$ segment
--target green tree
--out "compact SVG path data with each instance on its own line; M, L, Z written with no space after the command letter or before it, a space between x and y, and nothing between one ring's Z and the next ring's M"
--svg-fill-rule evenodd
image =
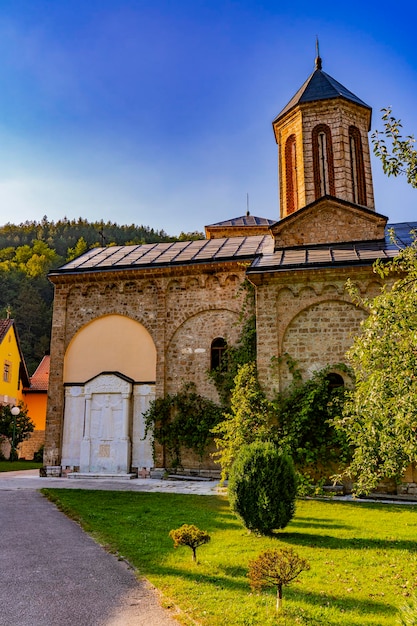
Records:
M267 587L276 587L277 591L276 610L279 611L282 603L282 588L290 583L298 577L301 572L310 569L310 565L307 560L302 558L291 548L284 548L280 550L274 549L267 550L262 553L255 559L249 562L248 576L250 581L250 585L253 590L258 590Z
M235 378L235 385L232 392L230 413L225 413L224 418L213 430L217 451L213 455L221 465L222 471L222 480L225 480L237 454L243 446L258 440L266 440L270 438L271 434L272 406L266 397L258 381L255 363L251 362L241 366Z
M88 245L84 238L80 237L77 242L73 248L69 247L68 249L66 261L68 262L72 260L81 255L88 250Z
M46 302L41 290L45 279L40 278L36 281L27 277L23 277L19 287L19 292L13 301L12 310L12 315L15 320L19 334L21 346L29 372L33 372L49 347L51 322L52 308L50 300ZM50 294L51 285L44 285Z
M384 131L375 131L372 135L373 149L376 156L380 158L385 173L389 176L394 176L405 175L409 184L413 187L417 189L417 151L415 147L415 139L413 135L403 137L401 133L402 125L401 120L397 119L391 114L393 110L390 107L382 109L382 119L384 123Z
M15 451L19 444L30 436L34 429L34 423L28 415L27 410L23 404L19 404L20 412L18 416L13 416L11 412L11 407L4 405L0 407L0 434L7 438L9 440L12 447L10 458L10 460L15 460Z
M347 463L350 458L350 448L345 433L335 428L332 421L341 415L347 392L345 385L333 386L334 370L343 372L353 379L353 373L343 362L314 372L311 378L304 381L293 363L293 380L290 386L274 398L274 405L277 416L277 434L281 446L286 447L289 451L297 468L304 474L311 469L315 475L319 465L325 470L332 466ZM333 467L332 474L337 468Z
M174 540L174 548L183 545L190 547L192 551L192 558L193 562L197 562L196 551L198 547L209 542L211 538L209 534L205 531L203 531L194 525L183 524L180 528L171 530L168 535Z
M274 443L257 441L240 449L230 470L228 489L229 502L232 510L243 522L248 529L263 534L269 534L275 529L280 529L285 527L294 515L297 486L296 475L291 457L279 449Z
M146 433L151 432L153 437L164 449L166 457L164 466L177 467L181 466L181 454L182 448L193 450L201 459L212 440L212 430L221 418L221 408L213 402L197 393L194 383L187 383L175 394L168 394L151 402L149 410L144 414Z
M220 400L226 410L230 410L231 396L235 383L235 379L240 367L256 360L256 319L255 314L251 312L245 317L247 311L246 302L240 318L242 325L240 336L236 346L227 346L226 357L227 367L222 366L208 372L209 377L214 383L218 392ZM245 300L254 298L252 293ZM250 304L250 310L254 305L254 299Z
M349 471L350 475L356 479L356 493L368 493L385 477L400 481L407 466L417 460L417 246L415 241L411 246L401 250L396 258L385 264L377 263L374 270L383 278L391 278L374 299L363 299L354 285L349 284L348 288L355 301L369 311L369 315L362 325L362 332L355 340L348 354L355 376L356 384L345 405L343 416L335 421L335 425L344 431L353 448L353 456Z

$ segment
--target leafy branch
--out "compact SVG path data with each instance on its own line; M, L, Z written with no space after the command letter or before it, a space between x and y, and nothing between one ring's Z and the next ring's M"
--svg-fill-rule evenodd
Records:
M376 130L371 136L374 154L381 160L384 172L389 176L393 176L406 175L407 181L413 188L417 188L417 149L414 147L415 141L414 135L410 135L403 137L401 133L402 125L401 120L397 119L393 116L391 107L381 109L383 113L382 118L384 125L384 130L380 131Z
M182 448L192 449L201 460L212 438L211 431L221 419L222 409L212 401L198 394L194 383L187 383L177 394L169 394L162 398L158 398L151 402L149 409L144 415L145 421L145 438L150 431L154 440L164 447L166 454L171 458L171 467L180 467L182 463L181 458Z

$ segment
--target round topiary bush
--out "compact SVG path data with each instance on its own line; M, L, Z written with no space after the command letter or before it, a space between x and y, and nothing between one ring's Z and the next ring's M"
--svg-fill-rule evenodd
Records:
M241 448L232 466L229 476L228 495L231 508L242 520L248 529L263 534L269 534L272 530L284 528L292 518L295 512L296 482L296 476L291 456L281 451L273 444L269 442L255 442Z

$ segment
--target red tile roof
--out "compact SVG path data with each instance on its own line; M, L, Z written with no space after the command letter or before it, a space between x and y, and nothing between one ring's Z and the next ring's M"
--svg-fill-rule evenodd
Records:
M46 354L30 379L30 390L39 391L48 391L49 376L50 360L50 356Z

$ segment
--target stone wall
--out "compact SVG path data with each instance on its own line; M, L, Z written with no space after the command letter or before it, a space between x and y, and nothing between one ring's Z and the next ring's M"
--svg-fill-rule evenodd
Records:
M356 241L384 240L385 234L386 218L373 212L352 206L348 206L328 198L323 198L305 209L298 212L272 228L276 248Z
M214 400L218 399L214 386L208 379L206 373L210 366L210 346L214 338L223 337L231 343L235 342L239 334L238 318L242 307L244 294L240 288L245 276L245 268L236 262L220 264L185 266L181 268L104 272L55 277L55 295L52 331L52 349L48 400L46 450L46 465L60 465L64 400L63 393L63 372L65 353L71 340L82 327L101 316L112 314L124 315L141 323L149 332L154 342L157 354L156 377L156 395L161 398L166 392L176 392L183 383L192 380L197 384L198 392Z
M35 430L30 436L30 437L21 443L18 447L18 454L20 459L33 460L35 453L44 445L45 439L45 430Z
M360 324L367 313L353 304L345 288L347 277L359 281L363 295L375 296L379 287L371 268L351 268L292 272L279 272L258 277L250 275L257 286L258 371L261 382L266 390L282 390L290 383L291 376L285 364L278 365L276 359L286 354L295 359L305 378L310 377L313 371L329 365L345 361L345 354L352 342L354 337L360 330Z

